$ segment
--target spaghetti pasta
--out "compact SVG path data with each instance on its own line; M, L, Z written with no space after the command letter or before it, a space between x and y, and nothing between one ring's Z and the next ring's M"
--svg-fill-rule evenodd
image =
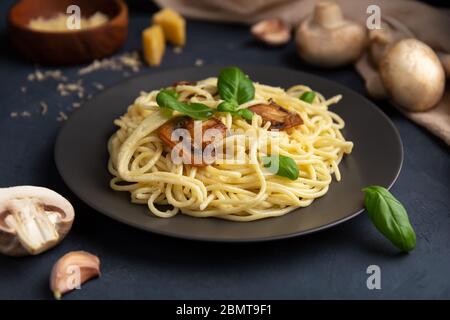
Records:
M352 151L353 143L345 140L341 131L345 124L343 119L327 108L341 99L340 95L327 100L317 92L311 104L298 99L301 94L312 89L302 85L296 85L285 91L281 88L255 83L255 96L252 100L240 105L239 110L272 101L289 111L300 115L303 124L278 132L270 130L270 123L263 123L261 116L255 114L251 121L225 112L218 112L213 116L224 124L231 133L219 142L220 148L231 146L235 149L224 159L215 160L212 164L200 167L182 163L177 164L172 160L170 149L158 136L157 129L179 114L175 112L169 114L160 109L155 99L160 91L142 92L124 115L114 121L119 128L108 141L109 157L108 169L113 176L110 185L113 190L129 192L133 203L146 204L151 212L158 217L168 218L180 213L196 217L214 217L237 221L249 221L283 215L299 207L305 207L328 192L333 174L338 182L342 178L338 166L344 155ZM217 78L209 78L195 83L184 82L174 87L180 101L201 103L215 110L222 101L218 95ZM278 154L292 158L297 166L299 174L297 179L291 180L274 174L263 165L261 157L273 154ZM169 210L163 210L161 205L170 205Z

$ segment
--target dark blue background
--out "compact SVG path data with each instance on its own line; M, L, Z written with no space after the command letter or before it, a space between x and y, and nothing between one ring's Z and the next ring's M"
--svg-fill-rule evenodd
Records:
M80 290L67 295L65 299L88 299L119 298L130 299L199 298L208 299L249 298L261 299L330 298L450 298L450 191L449 151L444 143L402 116L387 103L378 103L379 107L393 120L403 139L405 155L403 170L392 191L405 205L417 234L417 247L410 255L400 254L374 228L365 214L335 228L306 237L260 244L211 244L172 239L143 232L121 224L101 215L80 202L65 186L56 170L53 158L53 144L62 123L56 121L58 111L67 109L75 99L59 96L55 89L57 82L51 80L39 83L27 83L26 76L34 70L34 66L19 59L9 50L6 39L6 11L13 1L1 1L0 12L5 15L0 22L0 187L26 184L47 186L56 190L70 199L76 209L77 217L73 228L67 239L54 249L36 257L16 258L0 256L0 299L30 298L47 299L52 297L48 287L48 278L53 263L62 255L72 250L86 250L101 257L103 275L100 279L88 283ZM256 64L280 66L311 72L344 84L364 94L363 82L351 67L326 72L305 65L297 59L294 43L278 49L265 48L253 42L246 27L188 21L188 43L182 54L176 55L169 47L160 68L143 68L141 72L157 73L160 69L193 66L197 59L203 59L205 64ZM132 11L129 37L123 52L140 48L140 31L148 25L153 6L142 4L140 10ZM121 72L102 71L83 77L86 87L91 94L97 91L88 83L97 81L109 86L121 81L123 76ZM366 268L373 264L381 266L382 289L369 291L366 287ZM10 118L10 112L27 110L34 114L29 118ZM45 116L39 116L39 104L40 100L48 102L50 112ZM61 69L72 79L76 78L77 67ZM20 86L28 86L27 94L21 93Z

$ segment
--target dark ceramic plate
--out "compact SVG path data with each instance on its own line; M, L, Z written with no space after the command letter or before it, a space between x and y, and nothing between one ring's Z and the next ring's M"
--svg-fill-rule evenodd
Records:
M333 182L327 194L306 208L298 209L284 216L251 222L240 223L211 218L202 219L181 215L168 219L157 218L151 215L145 205L130 204L128 193L112 191L109 187L110 176L107 170L107 140L116 129L112 121L124 113L141 91L161 88L180 80L196 80L218 75L221 66L200 67L190 68L147 74L126 81L99 94L85 105L71 117L60 133L56 143L55 152L56 164L61 175L71 190L89 205L100 212L126 224L155 233L182 238L212 241L226 241L235 242L271 240L302 235L330 227L354 217L363 211L363 197L362 188L369 185L379 185L389 188L395 181L401 168L403 156L402 144L398 133L391 121L372 103L360 95L341 85L306 73L280 68L254 66L241 68L255 81L275 86L288 87L295 84L305 84L329 97L338 94L344 95L342 101L331 108L345 120L344 136L355 143L353 152L345 157L339 166L343 177L340 183Z

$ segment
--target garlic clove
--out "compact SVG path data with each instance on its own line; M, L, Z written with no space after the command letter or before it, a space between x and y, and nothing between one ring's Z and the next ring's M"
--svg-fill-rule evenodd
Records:
M276 18L270 19L263 20L255 24L251 28L251 32L254 37L259 40L269 45L274 46L282 45L287 43L291 38L291 32L290 28L283 20Z
M53 267L50 278L50 287L56 299L60 299L64 294L75 289L79 289L83 283L93 278L101 276L100 269L100 261L98 257L87 252L83 251L74 251L66 254L57 261Z

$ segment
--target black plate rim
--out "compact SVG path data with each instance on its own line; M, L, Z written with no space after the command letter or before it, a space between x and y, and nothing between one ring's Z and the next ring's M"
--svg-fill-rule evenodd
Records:
M356 217L366 210L363 208L340 219L318 227L303 231L293 232L279 235L263 237L232 239L226 239L208 238L200 236L181 235L177 233L162 231L158 229L154 229L150 230L139 224L129 220L124 219L120 216L113 216L107 211L90 200L80 196L67 177L65 176L58 160L58 154L63 145L61 142L63 134L69 122L84 112L85 108L80 108L74 112L67 122L63 126L58 133L54 147L54 157L57 169L64 182L69 188L79 199L90 207L109 218L134 228L147 232L163 236L179 239L202 242L225 243L251 243L273 241L286 239L303 236L322 231L350 220ZM237 64L237 66L243 69L248 68L257 68L270 69L278 71L283 71L296 72L321 81L327 82L344 91L350 91L357 95L367 104L372 106L374 111L380 115L392 129L400 149L400 161L395 176L386 188L390 190L397 180L402 170L404 159L404 149L402 140L398 130L390 118L373 102L364 96L350 88L335 81L324 78L311 73L300 70L294 70L284 67L246 64L242 65ZM227 66L218 64L211 64L200 67L162 68L157 72L148 72L142 73L134 77L130 77L117 82L108 87L85 103L92 103L98 95L104 94L113 89L137 78L145 78L150 74L154 75L176 71L181 72L188 72L189 70L201 68L219 68Z

